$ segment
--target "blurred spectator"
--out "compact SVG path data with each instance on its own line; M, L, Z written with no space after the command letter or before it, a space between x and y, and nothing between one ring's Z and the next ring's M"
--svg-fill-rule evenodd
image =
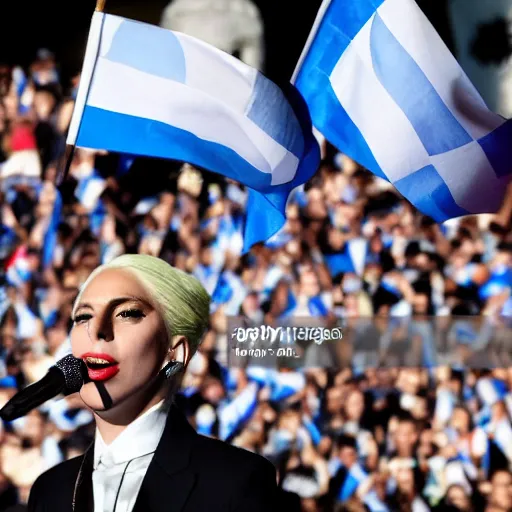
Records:
M213 296L209 329L186 374L177 401L198 431L266 456L276 465L282 511L428 511L500 512L512 510L512 382L510 340L512 268L511 200L495 216L460 218L438 226L415 210L387 184L342 155L324 161L312 181L294 191L288 204L286 226L269 241L242 255L244 213L248 193L238 184L181 163L76 149L67 178L57 187L55 183L80 76L63 85L54 54L43 49L28 68L0 69L0 407L18 390L42 377L51 365L68 352L71 306L80 286L95 267L125 252L151 253L196 276ZM0 510L24 504L34 479L45 469L84 452L94 439L93 417L77 395L51 401L22 419L0 426ZM244 325L289 325L292 321L309 326L343 326L343 339L296 343L297 357L264 360L235 358L228 319L237 316ZM260 61L261 26L252 5L223 2L214 14L228 27L215 33L229 36L216 44L255 65ZM179 26L203 19L194 2L175 1L167 11Z

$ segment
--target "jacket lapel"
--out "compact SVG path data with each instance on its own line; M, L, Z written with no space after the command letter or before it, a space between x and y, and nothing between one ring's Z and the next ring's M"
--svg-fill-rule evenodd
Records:
M196 476L189 467L192 447L197 437L196 433L181 412L173 404L170 409L165 429L154 456L146 473L134 507L133 512L181 512L194 485Z
M94 503L92 481L94 443L86 450L75 482L75 487L73 490L74 505L72 507L73 512L94 512Z

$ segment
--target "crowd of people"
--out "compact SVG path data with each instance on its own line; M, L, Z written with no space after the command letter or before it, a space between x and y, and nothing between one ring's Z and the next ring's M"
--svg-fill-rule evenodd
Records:
M212 296L210 325L201 347L189 365L177 401L196 430L263 455L275 463L284 510L325 511L426 511L503 512L512 510L512 382L507 341L512 302L512 193L497 214L456 219L439 226L417 211L386 182L363 169L347 157L325 147L322 165L311 181L294 191L287 206L287 224L270 240L242 254L246 191L237 183L181 163L77 148L68 156L65 142L80 76L63 85L55 58L50 51L41 50L29 69L0 67L0 320L0 407L21 388L42 378L50 366L68 352L72 301L91 270L125 252L155 255L196 276ZM84 452L94 437L94 419L76 394L49 402L24 418L0 425L0 510L24 510L32 483L45 469ZM344 329L343 340L298 346L298 360L236 360L230 329L232 316L254 325L289 324L294 320ZM60 184L59 174L69 158L69 173Z

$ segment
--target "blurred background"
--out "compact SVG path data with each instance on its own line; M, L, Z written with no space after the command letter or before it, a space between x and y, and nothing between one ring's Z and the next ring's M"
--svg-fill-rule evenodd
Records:
M246 192L242 186L183 163L77 149L67 179L57 189L55 177L65 154L65 141L80 78L79 73L94 1L43 3L3 2L0 56L0 407L22 387L39 380L69 349L70 311L79 287L95 267L125 252L151 253L196 276L213 297L209 329L202 346L189 367L177 402L198 431L263 455L276 464L283 511L426 511L503 512L512 510L512 373L510 369L510 320L512 312L512 193L497 214L465 217L439 225L418 212L388 184L325 143L323 163L310 182L295 190L289 203L286 226L268 243L256 246L246 255L241 255ZM190 33L235 54L279 82L289 79L311 28L319 2L224 0L131 1L108 0L106 11ZM67 458L81 454L93 440L94 420L77 395L53 401L19 421L0 425L0 510L24 510L30 487L40 473ZM454 51L492 109L509 118L510 28L512 6L509 0L425 0L418 2L449 47ZM299 347L300 363L278 360L264 366L230 358L228 318L235 316L245 323L274 325L294 321L344 327L344 341Z
M15 34L5 30L0 35L0 61L5 60L12 63L28 64L35 54L38 48L46 47L54 51L63 71L65 78L80 70L91 16L95 6L95 0L77 0L70 2L57 0L50 2L34 2L29 4L22 2L4 2L2 9L2 20L11 20L15 24L19 24L19 31ZM320 0L309 0L298 5L292 0L258 0L253 3L258 7L265 27L265 71L268 77L274 81L289 80L303 48L321 2ZM168 4L167 0L108 0L106 10L111 13L154 24L159 24L163 11ZM446 43L451 47L452 41L445 0L420 0L418 3L426 13ZM209 2L202 2L206 7Z

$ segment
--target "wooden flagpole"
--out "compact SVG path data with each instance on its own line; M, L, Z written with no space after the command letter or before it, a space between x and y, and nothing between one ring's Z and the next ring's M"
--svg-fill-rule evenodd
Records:
M71 145L66 146L65 154L63 159L65 162L62 172L58 173L56 186L60 186L67 176L74 157L75 152L76 148L76 144ZM97 0L95 10L97 12L104 12L106 0Z

